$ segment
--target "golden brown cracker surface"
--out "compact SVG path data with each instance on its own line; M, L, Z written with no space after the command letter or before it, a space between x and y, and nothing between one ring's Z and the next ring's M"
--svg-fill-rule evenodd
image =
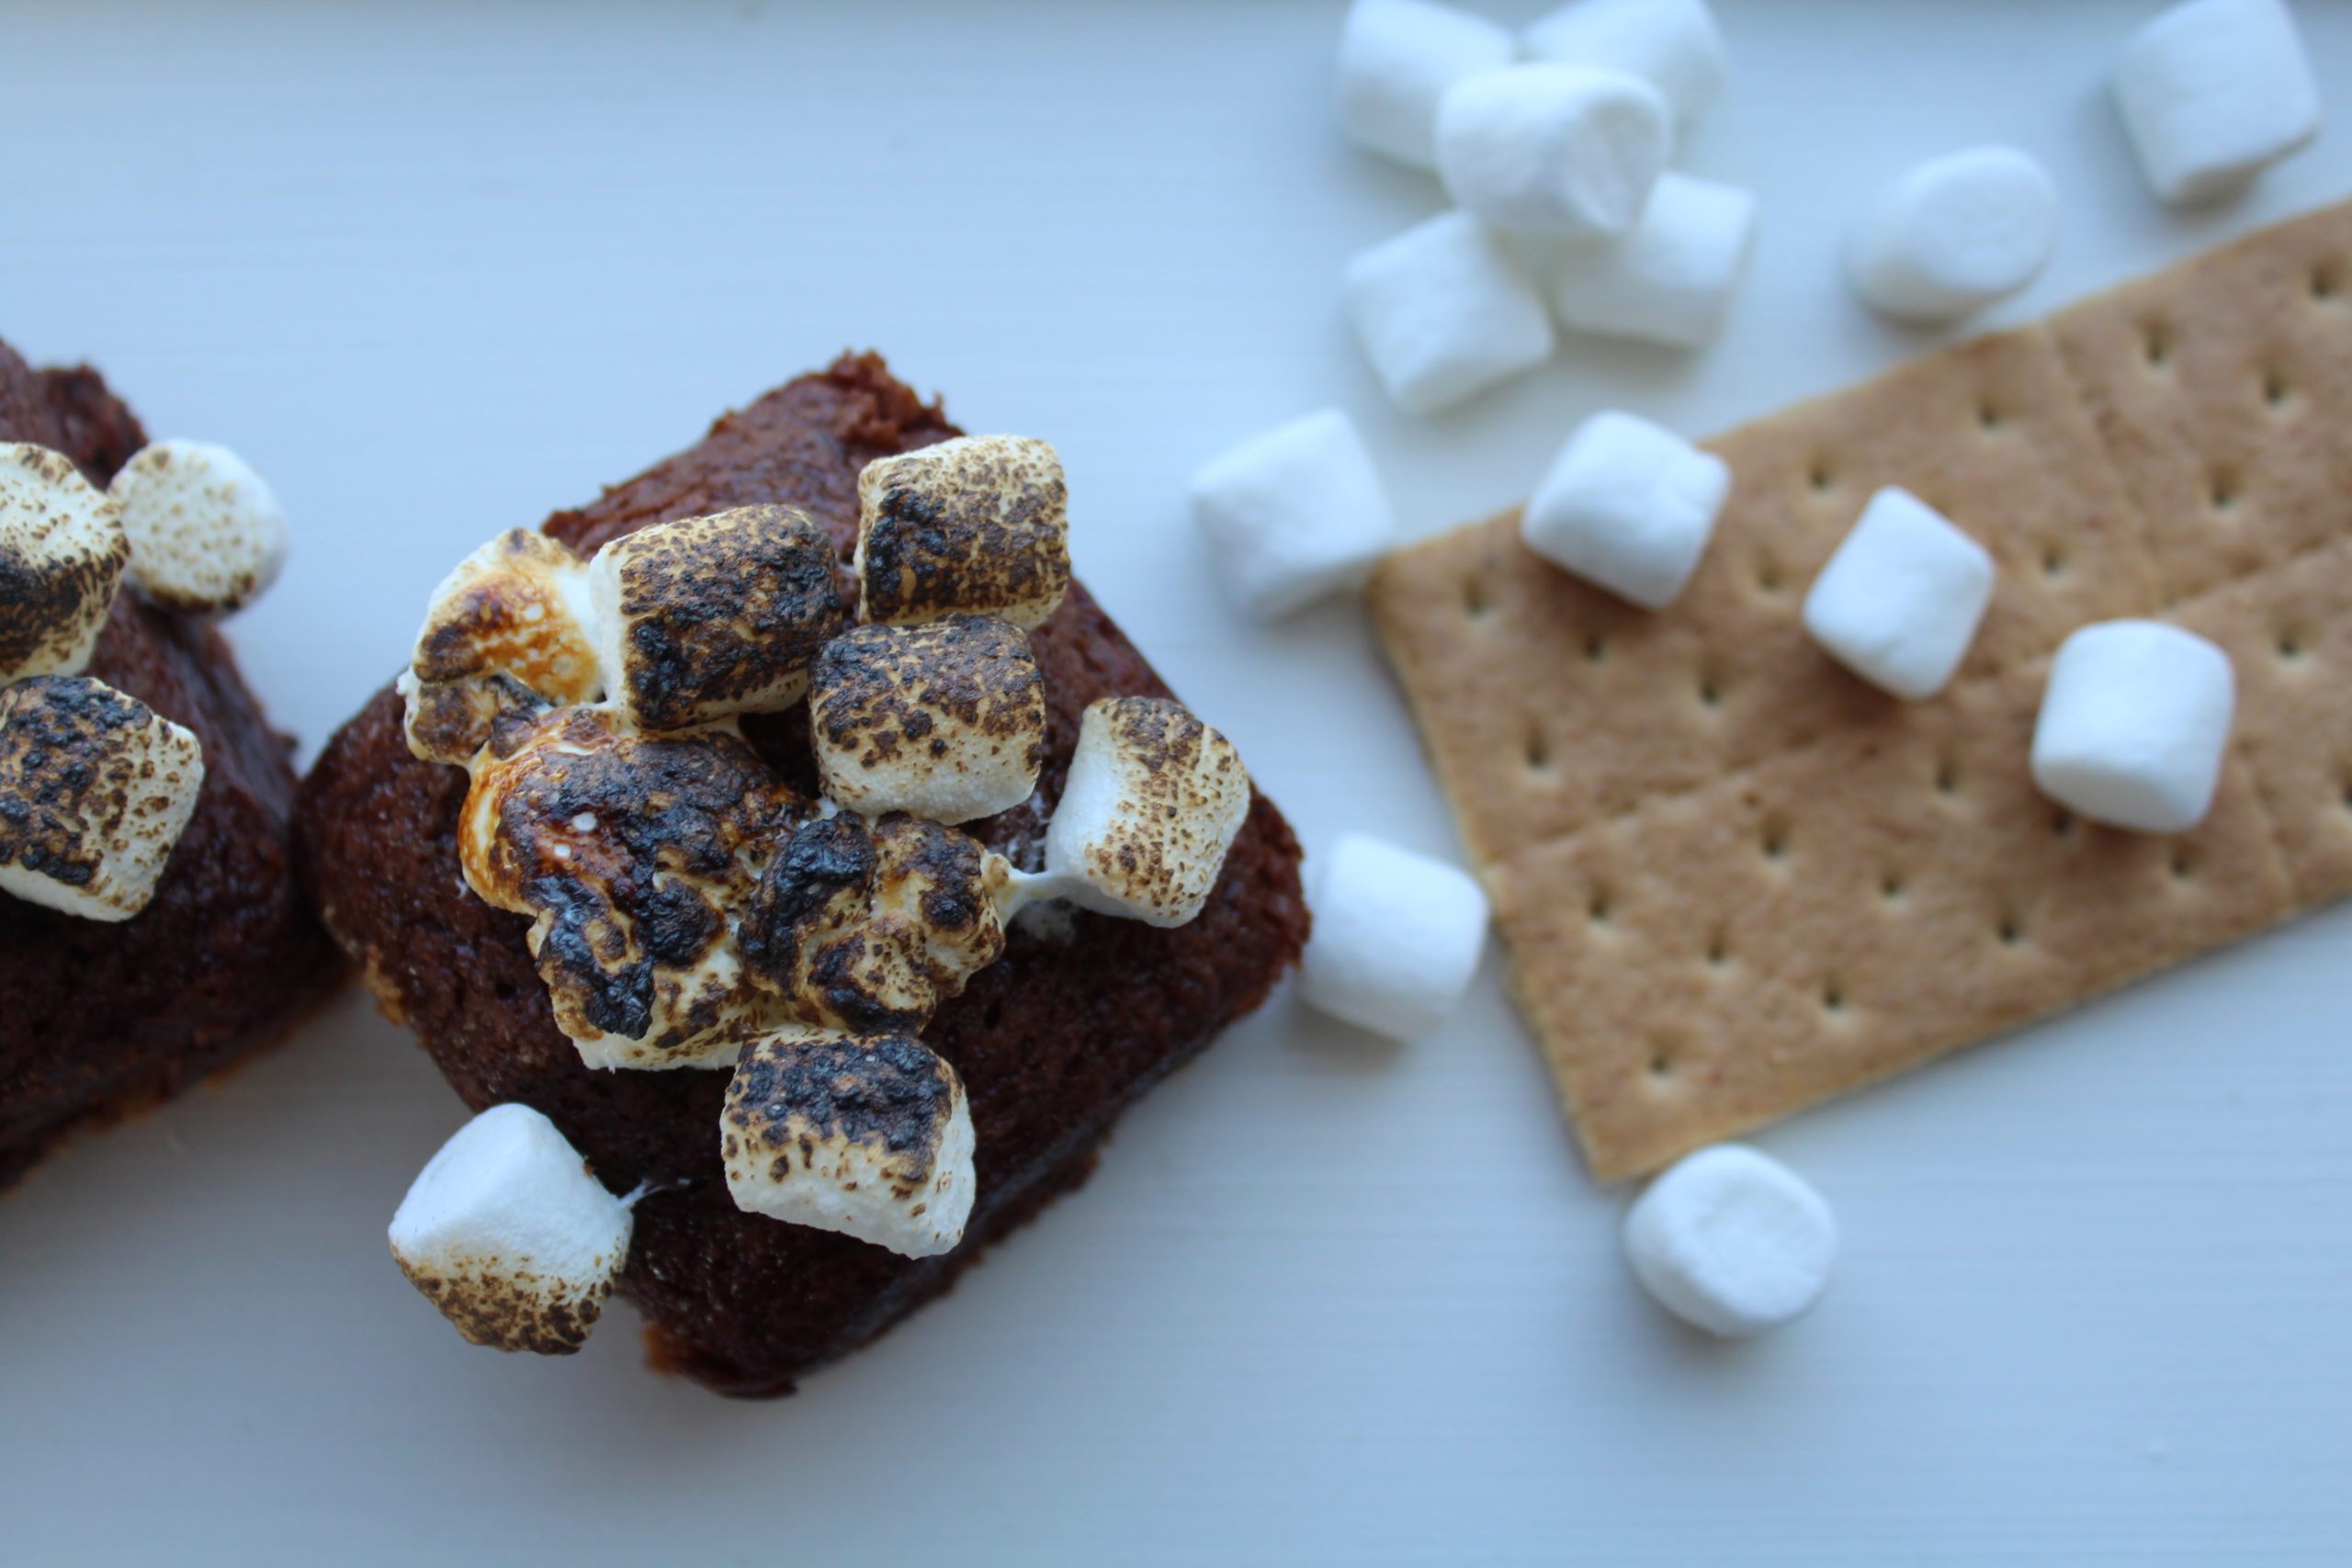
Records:
M1609 1181L2092 996L2352 887L2352 326L2343 290L2352 276L2352 205L2294 221L2033 326L1956 346L1716 439L1736 479L1710 551L1683 597L1657 615L1636 609L1542 562L1520 543L1514 512L1396 552L1369 592L1385 645L1498 912L1520 1004L1542 1043L1596 1178ZM2239 671L2241 717L2214 811L2190 834L2157 839L2075 822L2033 789L2027 757L2049 654L2075 626L2124 615L2166 615L2222 643ZM1906 487L1987 546L1998 564L1995 601L1953 686L1924 705L1887 698L1835 664L1801 630L1802 593L1877 487ZM2150 363L2148 322L2160 322L2163 352ZM2216 520L2215 475L2231 479Z

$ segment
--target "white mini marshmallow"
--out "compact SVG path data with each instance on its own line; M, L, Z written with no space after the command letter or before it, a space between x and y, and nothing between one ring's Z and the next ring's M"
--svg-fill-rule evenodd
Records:
M1229 597L1249 615L1269 620L1332 592L1359 587L1395 539L1394 515L1369 452L1350 418L1339 409L1326 409L1282 425L1225 452L1195 472L1189 486L1195 521L1210 543Z
M67 914L107 922L128 920L146 907L198 803L206 770L198 736L104 682L89 677L34 676L0 688L0 891Z
M287 555L287 517L271 487L242 457L223 446L175 438L151 445L131 457L109 484L130 545L130 579L150 599L178 611L230 615L255 599L277 579Z
M2295 22L2283 0L2186 0L2149 20L2126 42L2113 68L2112 87L2120 116L2151 188L2166 203L2188 205L2213 198L2246 183L2268 164L2301 148L2316 135L2322 118L2317 87Z
M1507 66L1467 77L1448 89L1438 108L1437 166L1447 191L1461 207L1482 221L1498 229L1586 236L1619 236L1633 229L1673 150L1673 118L1658 90L1632 73L1588 66L1542 62Z
M1621 239L1562 243L1553 262L1552 303L1562 323L1588 333L1697 347L1718 336L1749 252L1756 209L1755 197L1743 189L1668 172L1660 176L1636 226Z
M1712 103L1722 92L1726 75L1724 47L1706 0L1574 0L1531 24L1523 35L1524 52L1536 59L1618 69L1645 79L1661 93L1678 117L1687 118Z
M388 1239L402 1272L472 1343L506 1350L562 1354L578 1350L594 1326L628 1252L634 1219L628 1203L614 1196L589 1172L581 1155L546 1116L526 1105L509 1103L485 1110L455 1134L424 1168L393 1216Z
M0 443L0 682L37 674L76 675L86 668L107 619L130 552L117 506L61 454L31 443Z
M1817 1190L1784 1166L1750 1147L1726 1143L1689 1155L1657 1178L1632 1206L1623 1224L1623 1243L1633 1271L1648 1294L1679 1317L1718 1337L1747 1337L1791 1320L1811 1308L1827 1284L1838 1251L1835 1218Z
M765 1040L746 1050L729 1087L721 1115L721 1154L729 1190L740 1209L794 1224L841 1233L912 1258L947 1253L962 1239L976 1193L975 1137L964 1086L955 1069L910 1033Z
M1301 993L1313 1007L1365 1029L1408 1043L1430 1033L1453 1011L1474 976L1485 944L1490 907L1476 880L1457 867L1364 836L1351 834L1340 838L1317 874L1310 902L1314 931L1302 962Z
M1865 303L1883 314L1906 321L1939 321L1954 319L2025 287L2041 272L2056 244L2060 209L2055 186L2039 161L2013 147L1986 145L1939 156L1915 165L1878 196L1849 236L1846 259L1849 282Z
M1233 743L1172 699L1128 696L1099 699L1086 708L1065 785L1049 823L1045 850L1046 871L1058 878L1059 895L1089 909L1165 928L1185 925L1199 914L1219 879L1227 852L1248 814L1252 792L1248 773Z
M1511 35L1498 25L1463 10L1421 0L1355 0L1345 19L1339 57L1338 113L1344 132L1362 146L1418 168L1434 167L1436 107L1444 91L1462 77L1510 62L1516 48Z
M1544 302L1493 234L1466 213L1448 211L1355 256L1346 268L1343 288L1346 308L1365 352L1391 400L1406 412L1432 412L1543 363L1553 353L1554 331Z
M1586 420L1559 455L1522 512L1521 533L1528 548L1556 565L1645 608L1660 609L1678 596L1697 567L1732 482L1727 465L1666 429L1631 414L1608 411Z
M2150 833L2174 833L2197 826L2210 808L2225 755L2234 710L2234 671L2225 652L2201 637L2163 622L2120 620L2082 626L2064 640L2052 661L2031 745L2031 773L2041 793L2081 817L2118 828Z
M1916 701L1930 696L1946 684L1964 656L1993 593L1994 562L1984 547L1906 491L1890 486L1878 491L1808 591L1802 616L1807 634L1854 673L1895 696Z

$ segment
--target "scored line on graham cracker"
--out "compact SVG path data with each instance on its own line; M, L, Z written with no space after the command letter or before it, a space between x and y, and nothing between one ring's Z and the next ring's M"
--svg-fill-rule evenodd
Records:
M1396 552L1370 592L1384 643L1498 913L1521 1006L1537 1033L1597 1178L1614 1179L2094 995L2352 887L2352 204L2289 222L2024 328L1952 347L1716 439L1736 477L1713 544L1682 599L1658 615L1631 607L1538 560L1519 543L1514 512ZM2240 674L2240 721L2214 813L2192 833L2157 840L2072 821L2031 789L2026 759L2047 657L2076 625L2124 615L2165 615L2215 637ZM1997 560L1996 596L1958 678L1936 701L1901 704L1846 673L1805 637L1796 616L1804 590L1878 485L1908 487L1984 543Z

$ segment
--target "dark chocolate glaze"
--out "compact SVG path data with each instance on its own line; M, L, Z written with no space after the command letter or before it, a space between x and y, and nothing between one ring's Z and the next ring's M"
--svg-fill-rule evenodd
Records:
M402 744L401 700L387 689L335 738L303 786L298 828L320 905L391 1015L412 1025L469 1106L523 1100L551 1117L616 1192L650 1180L620 1289L645 1314L654 1361L732 1395L785 1393L812 1368L858 1347L942 1292L991 1244L1085 1178L1100 1145L1125 1107L1255 1006L1297 957L1308 929L1295 838L1271 802L1257 797L1203 916L1174 931L1079 913L1067 942L1016 931L1002 958L940 1010L922 1038L960 1072L975 1122L979 1193L964 1243L944 1257L913 1260L845 1236L744 1213L729 1196L719 1156L724 1072L591 1072L556 1027L523 940L525 922L460 891L454 833L468 779L459 769L416 761ZM954 429L867 355L795 381L720 421L701 444L547 526L582 549L656 521L764 502L797 506L825 525L845 557L855 535L857 470L868 459L945 439ZM1046 751L1039 799L968 829L1023 863L1063 782L1084 706L1108 694L1166 694L1166 686L1080 586L1030 638L1048 694ZM795 716L746 728L787 779L811 779L806 723Z
M295 781L287 740L272 731L220 635L200 620L152 607L127 589L119 593L88 671L198 735L207 768L198 805L146 909L127 922L102 923L37 907L0 892L0 1188L11 1183L51 1145L77 1128L122 1116L180 1090L246 1050L278 1037L339 981L344 965L299 895L288 828ZM36 371L0 344L0 440L35 442L67 454L99 486L146 442L137 420L88 367Z

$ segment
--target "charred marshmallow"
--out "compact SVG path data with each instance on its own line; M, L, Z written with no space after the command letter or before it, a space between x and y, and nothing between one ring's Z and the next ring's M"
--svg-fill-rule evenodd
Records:
M2126 619L2085 626L2067 637L2052 660L2030 748L2030 773L2041 793L2080 816L2114 827L2153 834L2185 831L2202 820L2211 807L2227 750L2235 702L2234 671L2226 653L2204 637L2165 623Z
M590 598L604 682L611 701L639 726L674 730L738 713L779 711L797 702L807 690L809 662L844 622L835 584L836 558L826 530L796 509L778 505L754 505L642 528L604 546L589 566Z
M1634 226L1673 149L1673 120L1664 98L1646 81L1627 73L1588 66L1540 62L1509 66L1468 77L1449 89L1438 107L1437 165L1449 195L1468 213L1498 229L1593 237L1623 235Z
M69 914L107 922L128 919L146 907L174 847L196 807L205 773L200 744L192 732L158 716L138 700L87 677L36 676L0 689L0 891Z
M1508 30L1481 17L1429 0L1355 0L1345 19L1338 62L1338 114L1342 131L1363 147L1423 170L1434 167L1436 107L1446 89L1465 76L1510 62L1515 43Z
M287 551L287 519L275 493L259 474L226 446L177 438L152 444L133 456L109 483L130 547L130 578L153 602L181 612L227 615L243 607L268 588L282 570Z
M494 1105L467 1123L425 1165L395 1213L388 1234L391 1250L404 1274L455 1325L469 1342L508 1351L566 1354L578 1350L599 1317L615 1278L626 1262L633 1230L632 1210L594 1179L578 1152L545 1115L523 1104Z
M2268 164L2293 152L2315 137L2322 118L2319 94L2297 25L2284 0L2188 0L2154 16L2129 39L2113 67L2113 96L2149 185L2166 203L2188 205L2216 197L2246 183Z
M1499 238L1465 212L1441 214L1354 257L1344 271L1344 304L1363 349L1391 400L1408 412L1429 413L1457 402L1546 360L1555 347L1553 326L1544 300L1505 250Z
M1067 490L1059 459L1050 443L1031 438L990 435L959 438L866 464L858 480L860 515L854 565L861 585L860 619L881 624L912 624L958 613L992 615L1025 629L1042 623L1060 605L1069 581Z
M721 1117L721 1154L729 1190L741 1209L787 1222L843 1234L909 1257L933 1257L952 1249L962 1237L976 1192L973 1129L963 1084L953 1067L910 1034L891 1033L805 1041L764 1040L747 1050L729 1084Z
M1574 0L1530 25L1522 38L1526 52L1532 58L1613 69L1642 76L1659 91L1677 116L1689 118L1720 95L1726 76L1724 43L1706 0Z
M1362 835L1346 835L1336 843L1318 877L1311 905L1315 927L1302 963L1302 993L1311 1006L1368 1030L1409 1043L1433 1032L1455 1008L1473 978L1485 945L1490 906L1477 882L1457 867Z
M536 532L517 528L488 543L461 563L435 591L400 689L407 700L407 739L411 750L421 759L466 765L489 740L492 723L503 714L593 701L603 692L585 564L560 541Z
M1085 710L1065 787L1047 827L1046 869L1062 879L1062 897L1095 912L1132 918L1156 927L1180 927L1197 917L1217 882L1227 849L1250 809L1250 777L1231 742L1171 699L1131 696L1100 699Z
M829 643L817 656L809 696L812 744L824 795L845 807L871 816L902 810L952 824L992 815L1022 803L1035 790L1043 759L1046 711L1044 685L1024 634L1006 621L986 615L956 615L914 626L858 626Z
M801 825L766 868L741 923L741 950L754 982L780 997L784 1010L810 1029L851 1032L921 1030L942 999L960 994L969 977L1001 955L1005 940L997 905L1008 884L1009 866L966 834L931 820L894 812L873 823L846 812Z
M570 707L532 719L503 719L476 765L458 829L461 863L468 884L489 904L535 918L526 938L562 1030L589 1066L653 1068L724 1065L755 1024L763 1004L742 964L729 918L750 899L775 844L808 809L736 733L717 728L672 735L634 733L604 708Z
M87 667L129 558L129 546L116 505L85 479L70 459L43 446L0 443L0 682L40 674L78 674Z

